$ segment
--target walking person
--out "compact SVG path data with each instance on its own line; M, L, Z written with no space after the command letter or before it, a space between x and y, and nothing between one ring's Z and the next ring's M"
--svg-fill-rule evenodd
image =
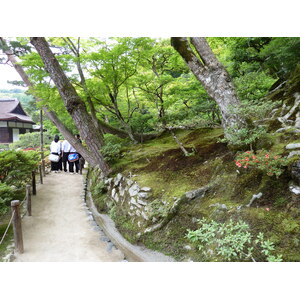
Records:
M62 143L62 160L64 172L67 172L67 164L68 162L68 166L70 164L68 160L68 156L70 153L70 147L71 147L70 143L66 140L65 139ZM70 168L70 167L68 168L69 170Z
M77 174L78 174L79 168L79 159L75 160L77 161L70 161L69 159L69 172L72 174L74 174L74 163L75 165L75 169ZM75 148L71 145L70 146L70 150L69 155L72 154L77 154L78 156L79 158L79 156Z
M50 153L56 155L60 157L61 153L61 143L59 141L59 136L57 135L55 135L54 139L51 144L50 147ZM59 169L59 161L57 162L51 161L51 171L55 171L53 172L58 173Z

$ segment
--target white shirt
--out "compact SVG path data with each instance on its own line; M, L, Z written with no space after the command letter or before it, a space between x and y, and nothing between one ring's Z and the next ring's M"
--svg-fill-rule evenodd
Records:
M71 145L70 144L67 140L64 140L62 143L62 151L66 152L70 152Z
M50 152L52 153L56 153L60 154L61 152L61 143L59 140L58 142L52 141L51 145L50 146Z
M75 148L71 145L70 146L70 151L68 152L77 152Z

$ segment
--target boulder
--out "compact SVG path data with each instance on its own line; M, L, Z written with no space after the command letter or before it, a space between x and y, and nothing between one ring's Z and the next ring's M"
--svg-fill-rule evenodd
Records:
M144 212L142 210L141 215L145 220L149 220L148 216L144 213L146 212Z
M152 189L149 187L142 187L140 190L143 192L150 192Z
M201 188L187 192L186 191L185 195L188 200L196 199L194 198L200 198L204 197L205 193L208 189L208 187L203 187Z
M138 199L137 202L142 205L145 206L147 205L147 202L145 202L142 200Z
M140 186L139 188L138 184L134 183L136 184L134 184L130 187L128 191L131 197L136 196L140 190Z
M296 149L300 148L300 143L296 143L294 144L288 144L286 147L286 149L290 150L295 149Z
M287 158L290 158L297 155L300 156L300 151L291 151L288 156Z
M296 183L296 184L300 185L300 160L296 162L292 165L291 171L292 177Z
M141 199L147 199L149 196L149 194L145 192L139 192L138 194L138 198Z
M114 185L117 187L120 183L123 177L122 174L118 173L114 180Z

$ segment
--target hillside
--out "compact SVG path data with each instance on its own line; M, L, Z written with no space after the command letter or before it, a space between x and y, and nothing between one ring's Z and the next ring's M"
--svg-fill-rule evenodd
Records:
M213 221L223 223L245 221L252 238L263 232L265 245L272 255L282 256L282 261L300 261L300 257L298 249L300 241L300 217L298 188L299 182L299 115L298 94L300 87L299 69L288 80L274 89L266 98L273 101L281 101L280 105L273 111L269 118L258 121L268 129L268 134L256 144L257 151L262 149L279 156L290 157L280 176L269 176L263 171L253 167L239 169L235 163L236 151L230 150L225 143L220 142L224 131L220 128L203 128L192 130L177 130L177 136L189 152L195 154L185 157L171 136L168 132L156 139L145 143L124 148L120 159L116 160L113 166L114 179L101 180L98 169L90 173L92 195L100 212L109 213L116 223L121 233L130 241L162 252L180 261L223 261L222 256L216 254L216 245L210 248L208 252L198 250L197 245L187 238L187 231L199 228L198 219L206 218L207 223ZM263 252L255 248L253 256L257 262L266 260ZM294 145L287 149L288 144Z

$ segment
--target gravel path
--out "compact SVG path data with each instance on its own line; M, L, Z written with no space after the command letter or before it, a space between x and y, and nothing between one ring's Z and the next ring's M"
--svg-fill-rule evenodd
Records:
M44 184L37 187L37 195L32 197L32 217L25 216L22 221L24 248L24 253L15 255L15 262L77 262L81 261L90 262L112 262L124 260L124 255L116 248L96 225L87 209L81 195L83 188L82 175L73 175L65 173L58 173L49 175L44 178Z

